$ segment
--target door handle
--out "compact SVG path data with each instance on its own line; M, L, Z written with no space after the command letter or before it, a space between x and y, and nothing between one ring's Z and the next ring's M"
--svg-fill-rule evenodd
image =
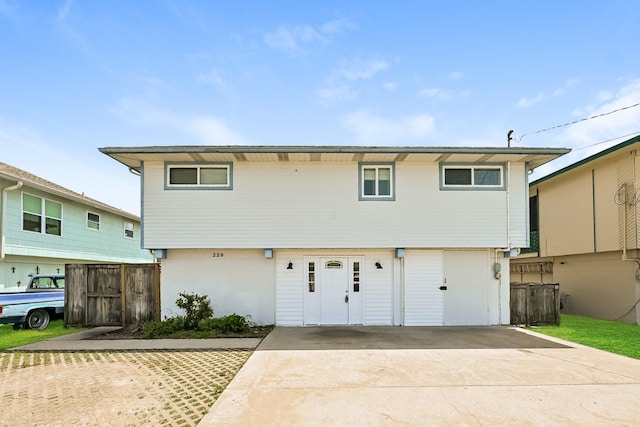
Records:
M349 299L348 295L345 295L345 303L348 303Z

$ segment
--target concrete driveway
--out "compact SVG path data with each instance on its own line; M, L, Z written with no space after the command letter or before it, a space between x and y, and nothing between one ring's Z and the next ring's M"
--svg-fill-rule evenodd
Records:
M584 426L640 425L640 361L509 327L467 328L276 328L263 342L231 382L199 425L269 426L344 425L372 426L405 425L576 425Z

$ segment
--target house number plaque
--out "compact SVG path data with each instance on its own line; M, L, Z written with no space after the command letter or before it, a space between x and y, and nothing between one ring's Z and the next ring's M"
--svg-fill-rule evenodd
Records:
M224 256L224 253L220 252L214 252L213 254L212 252L212 257L215 258L220 258Z

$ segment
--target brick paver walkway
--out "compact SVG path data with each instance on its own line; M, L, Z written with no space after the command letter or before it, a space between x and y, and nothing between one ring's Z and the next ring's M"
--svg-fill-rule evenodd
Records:
M222 391L250 356L252 350L217 350L213 351L141 351L65 352L0 352L0 426L61 425L103 426L150 425L195 426L207 412Z

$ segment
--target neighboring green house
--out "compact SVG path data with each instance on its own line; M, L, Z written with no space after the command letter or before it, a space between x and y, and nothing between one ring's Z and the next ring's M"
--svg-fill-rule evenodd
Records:
M28 282L32 274L64 273L66 263L149 263L155 260L148 250L140 249L140 221L139 217L72 191L27 172L4 163L0 162L0 187L1 193L0 216L0 291L18 290Z

